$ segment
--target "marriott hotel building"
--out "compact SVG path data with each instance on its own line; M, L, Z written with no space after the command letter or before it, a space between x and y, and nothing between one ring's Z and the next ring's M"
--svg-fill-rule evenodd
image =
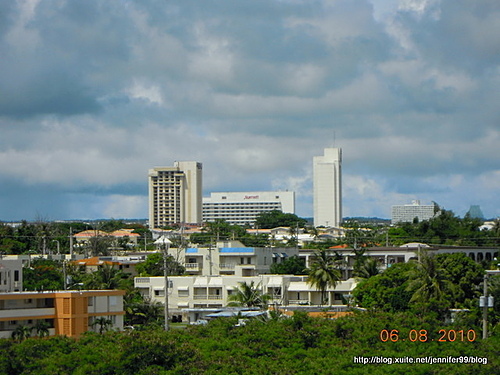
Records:
M212 192L210 197L203 197L203 222L209 222L218 219L222 219L231 224L236 225L248 225L253 226L258 215L262 212L277 210L287 213L295 213L295 196L294 192L286 191L270 191L266 192Z

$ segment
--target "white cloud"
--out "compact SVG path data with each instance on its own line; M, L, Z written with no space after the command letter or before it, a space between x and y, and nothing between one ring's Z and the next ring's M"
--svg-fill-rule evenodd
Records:
M146 217L147 213L145 207L147 207L147 198L143 196L130 196L119 194L114 194L107 197L103 205L102 212L109 218L137 218Z
M450 210L479 202L488 216L499 211L498 185L499 103L499 11L494 1L479 0L473 3L462 0L410 0L310 2L224 2L214 5L185 2L159 6L154 2L76 2L61 0L55 6L43 1L2 3L0 30L0 85L10 93L0 97L0 194L10 198L1 202L6 216L28 211L60 193L61 203L38 206L64 216L83 215L86 208L96 217L137 212L146 195L147 168L171 164L176 160L196 160L204 163L204 191L282 189L296 190L299 212L312 216L310 169L313 157L331 145L335 132L336 145L344 149L346 215L388 216L390 205L415 199L443 201Z

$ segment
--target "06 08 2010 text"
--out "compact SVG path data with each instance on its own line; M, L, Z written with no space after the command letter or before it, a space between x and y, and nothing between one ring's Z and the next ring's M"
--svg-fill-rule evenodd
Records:
M462 329L458 330L452 329L441 329L432 336L426 329L412 329L407 332L405 332L395 329L384 329L379 332L379 337L382 342L395 342L399 341L422 342L436 341L439 342L452 342L456 341L469 342L474 342L477 337L475 330L471 329L466 330Z

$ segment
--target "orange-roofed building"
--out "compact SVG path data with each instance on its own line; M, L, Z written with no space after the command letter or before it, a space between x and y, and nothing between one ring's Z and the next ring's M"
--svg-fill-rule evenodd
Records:
M145 256L131 258L126 256L102 256L100 257L94 257L72 261L71 263L85 270L85 272L89 273L97 271L101 266L108 265L112 267L132 276L137 276L137 272L135 266L139 263L145 261Z
M88 243L91 238L102 237L112 239L114 243L112 247L125 247L136 246L140 237L140 235L136 233L133 233L133 229L120 229L114 231L110 233L104 231L98 230L87 230L77 233L73 235L79 245L83 244ZM120 240L126 240L126 243L123 241Z

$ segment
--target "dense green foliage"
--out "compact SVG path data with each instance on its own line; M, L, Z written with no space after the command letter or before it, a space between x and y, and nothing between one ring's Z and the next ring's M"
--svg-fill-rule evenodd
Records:
M299 275L303 275L307 274L305 262L305 259L298 257L296 255L285 259L281 262L277 263L273 263L270 268L270 274L278 274Z
M291 213L284 213L278 210L269 211L260 213L257 217L255 225L257 228L266 229L270 229L280 227L296 227L303 228L307 223L307 219L300 218L296 215Z
M151 237L150 231L145 226L138 224L127 224L120 220L112 220L97 222L93 222L91 225L80 222L67 223L42 221L32 222L21 221L21 225L14 228L6 224L0 223L0 252L7 254L27 254L30 252L48 254L56 254L57 251L68 254L70 245L70 233L74 234L89 229L94 229L109 232L124 228L134 229L134 232L139 234L144 238L145 235L149 241ZM87 247L75 247L75 251L80 250L88 255L108 255L111 242L108 237L103 236L96 239L91 239ZM114 244L126 248L124 239Z
M61 262L40 258L35 258L30 261L30 266L23 269L23 286L24 290L32 291L51 290L62 290L64 285L64 281Z
M483 268L462 253L442 254L435 256L429 256L424 253L419 261L395 264L390 267L380 274L362 281L356 288L353 293L356 303L365 308L374 309L389 312L404 311L409 310L420 315L437 314L440 318L445 318L449 308L459 308L476 309L481 290L484 272Z
M462 245L483 246L496 246L500 245L500 223L497 219L495 226L492 230L487 230L481 231L482 220L469 217L460 218L454 215L452 211L442 210L437 216L431 219L419 222L398 224L394 227L389 229L389 238L394 245L399 245L410 242L420 242L432 244Z
M394 374L466 374L470 373L491 375L500 372L500 361L498 354L500 347L500 336L498 332L485 341L478 338L472 342L459 340L439 342L441 329L469 330L477 327L448 325L438 322L423 321L410 314L384 314L360 313L353 316L334 320L319 318L310 318L300 313L289 319L251 320L244 326L236 327L237 318L216 320L205 326L190 326L183 330L174 330L167 332L160 330L134 331L125 333L111 332L101 334L89 333L77 341L63 336L44 339L29 338L21 342L0 339L0 374L16 375L29 374L189 374L287 374ZM393 360L397 358L448 357L473 356L487 359L488 364L367 364L355 363L355 358L371 356L383 357ZM380 340L380 331L385 330L398 330L397 342ZM425 342L409 340L411 330L425 330L427 334Z
M136 269L137 273L141 276L164 276L164 257L162 253L154 253L149 255L148 255L145 261L136 265ZM185 273L185 268L171 256L169 254L167 257L167 265L168 275L174 276L175 275L181 275Z

